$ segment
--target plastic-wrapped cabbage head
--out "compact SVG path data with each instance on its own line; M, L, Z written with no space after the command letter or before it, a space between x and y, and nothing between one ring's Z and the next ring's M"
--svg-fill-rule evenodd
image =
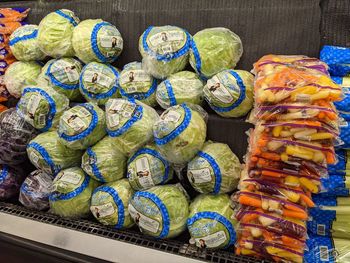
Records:
M142 60L142 67L151 75L158 79L163 79L174 73L178 72L184 69L188 62L191 39L191 37L189 33L183 29L175 26L167 26L155 27L151 26L146 29L139 39L139 50L143 59Z
M186 227L186 223L189 213L189 200L187 194L180 184L174 185L156 186L147 190L136 192L130 201L128 208L131 216L140 229L143 234L163 239L176 237L184 231Z
M165 80L158 85L156 93L156 98L158 103L162 108L166 109L172 106L184 103L198 104L201 105L203 101L204 96L203 91L203 83L195 73L188 71L181 71L170 76Z
M100 19L89 19L83 21L74 29L73 34L72 41L76 56L86 64L94 61L104 63L111 63L116 60L121 53L123 49L123 39L120 33L117 28L113 25Z
M241 170L241 165L238 158L231 150L227 144L208 141L204 145L203 149L197 153L196 157L188 163L187 174L188 179L195 190L201 193L212 193L216 194L223 193L227 193L233 191L237 186L239 181Z
M4 77L4 82L9 93L16 98L18 98L21 96L23 87L30 85L36 85L37 79L41 71L41 67L38 63L33 61L27 62L17 61L10 65L6 71Z
M117 69L112 66L108 64L104 64L95 62L91 62L84 67L82 72L80 76L80 86L79 84L80 91L87 101L95 102L99 105L105 105L105 104L109 98L115 98L120 97L118 90L119 73Z
M190 212L187 224L190 234L197 247L215 249L224 248L233 245L236 240L236 236L235 227L237 222L234 216L234 211L231 205L231 201L228 195L224 194L218 195L201 195L194 199L194 200L190 205Z
M74 150L67 147L62 143L56 131L51 131L40 134L28 143L27 150L28 156L33 165L38 169L43 171L51 175L55 175L61 170L69 167L76 166L80 166L82 154L82 152L78 150Z
M39 25L38 32L38 41L39 47L43 52L51 57L55 58L64 57L70 57L74 56L74 52L72 44L72 37L74 28L77 26L80 20L72 11L65 9L61 9L54 12L50 13L42 19Z
M246 115L253 106L254 99L253 95L254 83L254 78L252 74L246 71L240 70L226 70L217 74L206 82L207 83L204 88L204 96L210 107L219 115L225 117L240 117Z
M68 110L69 106L69 102L68 98L64 95L58 93L53 89L49 87L42 88L40 87L26 87L23 91L22 96L19 101L17 105L17 111L20 116L24 118L24 120L40 131L45 132L49 130L53 130L57 128L59 120L64 111Z
M240 37L233 32L226 28L209 28L197 32L193 37L190 54L190 63L193 69L201 76L205 78L209 78L222 71L222 70L234 68L242 55L243 51L242 43Z
M90 210L94 216L101 224L105 225L114 226L115 229L128 228L134 225L133 221L128 210L129 199L133 196L134 192L127 179L123 179L121 180L105 184L95 189L92 196Z
M53 182L51 192L49 196L50 210L53 213L63 217L82 218L87 217L90 212L90 203L93 191L98 187L99 183L88 176L84 172L81 168L77 167L73 167L60 171L62 172L58 173Z
M115 143L113 138L107 136L93 146L88 148L84 154L82 158L82 169L90 176L96 180L103 183L108 182L112 182L120 179L124 177L126 173L127 157L120 151Z
M0 113L0 162L11 165L16 165L22 163L27 160L27 156L26 147L29 141L35 137L38 133L35 128L26 122L23 118L19 116L15 108L12 108Z
M78 60L74 58L62 58L60 59L51 60L45 64L39 76L37 81L39 86L49 86L56 90L57 92L66 96L73 101L81 101L82 96L79 90L79 79L82 69L82 63Z
M120 74L119 85L119 89L122 97L128 99L136 99L146 104L153 107L157 105L157 100L156 102L155 94L157 86L157 80L154 78L143 69L142 68L142 64L139 62L132 62L125 65L123 69Z
M77 105L62 114L59 123L58 133L62 143L68 147L72 149L79 149L83 150L95 144L103 138L106 134L106 126L105 115L104 111L100 109L97 105L89 103L85 103Z
M169 163L161 156L156 147L153 143L147 145L140 149L129 158L128 163L128 172L127 176L132 187L136 190L144 190L160 184L165 184L173 178L173 170Z
M178 165L182 165L188 162L196 155L199 150L201 150L205 141L207 128L206 123L203 117L204 111L200 106L196 105L200 111L194 110L185 104L175 106L171 107L164 111L159 120L153 127L155 142L162 155L171 163Z
M1 165L0 163L0 200L6 200L15 197L17 197L19 193L20 187L25 177L23 174L23 172L11 167L7 165Z
M45 210L49 208L49 196L51 189L53 180L52 176L40 170L36 170L29 175L24 181L20 189L19 201L23 205L28 208L36 210Z
M24 25L24 26L17 28L11 35L9 39L9 45L12 53L17 60L24 61L32 61L43 60L46 56L39 48L37 39L38 31L38 25Z
M129 156L134 152L153 139L153 132L152 130L153 126L159 118L158 113L152 108L138 101L130 101L123 99L110 99L106 105L106 109L107 131L110 137L112 137L119 148L125 155Z

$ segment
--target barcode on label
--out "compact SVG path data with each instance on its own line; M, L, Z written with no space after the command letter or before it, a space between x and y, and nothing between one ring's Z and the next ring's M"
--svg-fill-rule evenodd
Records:
M327 246L321 246L319 247L320 253L320 257L319 257L321 261L329 261L329 251Z
M38 118L38 122L40 126L45 126L46 122L46 115L44 114L40 114Z
M320 235L325 236L326 232L325 234L325 225L323 224L318 224L317 227L317 234Z
M135 87L128 87L127 90L128 93L132 93L137 92L137 88Z

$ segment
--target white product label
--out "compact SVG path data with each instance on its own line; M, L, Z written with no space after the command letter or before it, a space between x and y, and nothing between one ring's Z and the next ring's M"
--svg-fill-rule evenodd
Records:
M25 182L29 188L30 186L31 188L31 186L33 183L33 181L29 178L28 177L25 181Z
M75 66L68 66L64 68L64 69L69 81L72 82L78 81L79 79L79 74Z
M152 219L140 213L134 208L132 204L129 204L128 210L129 210L131 216L134 220L137 225L141 228L146 230L152 233L157 233L160 225L158 221Z
M215 76L213 78L209 80L207 84L208 86L208 88L211 94L219 100L224 103L231 103L235 100L234 99L230 93L226 88L225 86L221 84L220 80Z
M125 71L121 74L120 79L120 84L123 85L128 83L139 82L151 82L151 78L144 70L138 69L134 69L136 70Z
M325 229L326 229L324 224L317 224L317 234L323 236L325 236L326 232L325 234Z
M88 70L84 72L83 80L86 82L94 84L98 84L107 88L109 88L115 84L115 79L108 76L100 72L92 71L93 70ZM92 89L94 88L93 87L89 87L89 89L92 91L96 91Z
M189 180L193 183L207 183L212 181L211 173L209 168L202 168L204 169L193 170L189 170L188 173Z
M181 113L180 113L176 111L171 110L165 115L163 120L167 122L176 122L174 123L178 122L181 117Z
M114 214L115 210L113 204L110 202L105 204L97 206L91 206L90 209L93 214L95 217L96 218L103 218L111 215Z
M110 114L112 115L107 115L108 126L112 128L118 126L120 122L120 118L118 114Z
M155 34L149 38L149 41L152 46L157 46L164 43L169 42L179 41L183 41L185 37L184 32L177 30L173 30L171 31L163 31L156 34Z
M123 107L125 101L124 100L114 99L116 100L112 100L112 102L109 107L109 111L112 113L118 113L122 111Z
M86 126L86 125L82 119L76 114L74 114L72 113L64 118L64 120L69 127L73 129L73 130L77 132L84 129Z
M154 186L154 183L152 179L152 175L150 169L149 162L147 157L143 157L136 160L136 173L139 180L139 182L143 187L148 188Z
M45 126L46 122L46 115L44 114L39 114L38 119L38 124L41 126Z
M95 162L90 161L90 158L88 162L89 163L84 163L83 166L83 170L90 174L94 173L92 171L92 164Z
M41 173L36 176L36 178L41 186L43 187L41 188L49 189L47 188L51 187L52 181L51 177L45 173Z
M33 94L30 98L27 105L27 111L29 115L33 120L34 118L34 116L39 106L41 100L41 96L36 94Z
M30 154L30 159L35 166L39 165L38 164L39 159L41 158L39 156L35 151L31 151Z
M58 180L61 180L59 181L64 182L76 185L79 184L79 183L81 179L82 178L80 174L68 172L61 172Z
M100 41L101 47L106 48L112 48L121 49L123 42L122 38L119 36L102 36L101 38L100 36Z
M320 254L320 259L321 261L325 261L328 262L329 260L329 251L327 246L319 246Z
M209 235L205 237L197 238L195 239L197 246L201 247L202 248L213 248L217 247L221 245L227 241L227 239L226 235L224 231L220 231L213 234Z

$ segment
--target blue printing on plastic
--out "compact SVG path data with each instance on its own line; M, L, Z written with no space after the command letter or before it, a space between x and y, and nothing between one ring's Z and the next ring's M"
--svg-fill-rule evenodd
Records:
M92 49L94 53L100 61L104 63L108 62L112 62L116 60L117 58L117 56L112 58L107 58L107 57L103 55L98 46L97 37L99 30L104 26L111 26L113 25L109 23L104 21L104 22L97 23L94 27L91 34L91 43Z
M347 123L347 126L344 126L340 127L340 135L339 135L341 140L342 140L344 144L341 145L341 148L346 149L350 148L350 123Z
M157 138L159 137L154 136L154 140L157 145L162 145L166 144L177 137L179 135L187 128L190 123L192 117L192 113L190 109L187 105L183 104L179 105L184 109L185 113L184 118L181 124L170 133L162 138Z
M50 80L54 85L64 89L67 90L74 90L79 88L79 83L75 84L66 84L61 82L57 80L51 72L52 65L55 63L53 62L51 63L50 63L45 74L46 75L50 78Z
M83 81L83 76L85 72L86 68L86 66L80 76L80 86L84 94L86 94L89 98L96 99L103 99L112 97L117 91L118 89L118 83L119 75L118 71L114 69L114 67L108 64L105 65L109 68L110 68L116 77L116 79L117 79L115 84L108 92L97 94L93 94L88 91L85 87Z
M196 69L197 73L204 78L206 79L208 78L205 78L201 71L202 63L200 55L197 47L194 40L192 38L191 43L191 48L195 59Z
M97 165L96 166L96 162L90 164L92 168L93 175L101 182L105 183L106 182ZM95 162L97 160L97 156L95 152L93 151L91 147L89 147L86 152L90 158L91 157L94 158Z
M45 91L43 89L37 88L25 88L22 94L22 98L26 93L32 92L36 92L38 93L46 99L50 107L50 109L46 119L47 119L47 121L45 127L41 129L38 129L42 132L45 132L49 130L52 126L52 123L56 113L56 104L52 97ZM20 110L19 109L18 104L17 106L17 112L21 114L19 115L22 115Z
M115 204L117 205L118 211L118 221L116 225L115 226L116 229L120 229L123 227L124 223L125 214L124 209L124 205L120 197L119 196L117 191L113 188L109 186L101 186L97 188L96 188L93 194L95 194L100 191L103 192L105 192L111 195L113 199Z
M169 80L167 78L165 81L164 79L164 84L166 88L170 102L170 106L175 106L177 103L175 95L173 91L173 88Z
M36 38L38 33L38 29L35 29L33 32L27 35L22 36L13 38L13 39L9 41L9 46L12 46L18 43L19 42L32 39Z
M148 148L141 148L129 159L128 164L129 164L136 159L139 155L144 154L148 154L153 156L159 159L163 164L165 168L164 178L163 179L161 183L161 184L165 184L167 181L169 177L170 168L169 164L160 154L160 153L155 150Z
M204 218L207 219L215 220L219 222L224 225L228 232L229 232L230 236L229 243L225 246L228 247L234 244L236 240L236 233L232 224L228 219L218 213L214 212L198 212L192 217L187 220L187 224L190 225L194 224L197 221Z
M147 38L150 32L153 28L153 26L149 26L146 30L143 35L142 42L143 48L145 52L154 57L159 61L163 61L168 62L172 60L180 57L186 54L189 50L191 43L191 37L188 32L184 30L184 31L186 35L186 41L183 47L177 51L175 52L163 55L160 55L150 49L147 42Z
M334 174L345 175L346 165L347 156L346 155L346 151L342 149L338 150L336 150L335 153L336 153L338 162L337 163L332 165L328 165L327 169L329 174Z
M136 105L133 115L123 126L116 130L111 130L107 128L107 132L111 137L115 137L119 136L123 134L136 122L141 119L142 119L143 113L143 107L140 105Z
M5 180L9 173L8 172L8 165L3 165L2 168L0 175L0 183L1 183Z
M157 86L157 80L155 79L154 78L151 86L149 90L145 93L139 92L137 93L127 94L124 89L120 86L119 85L119 90L122 96L132 100L134 100L136 99L141 101L146 99L152 95L156 90Z
M56 201L68 200L73 198L82 193L88 186L90 181L90 177L86 175L83 176L85 176L84 180L80 186L73 191L65 194L54 192L49 195L49 200L53 202Z
M214 111L221 112L228 112L234 109L239 106L246 97L246 88L242 79L237 73L232 70L228 70L227 72L229 73L235 78L240 89L240 94L238 99L231 105L227 107L221 107L212 105L212 103L208 102L210 106Z
M52 172L56 175L60 170L58 166L54 164L54 163L49 154L44 147L35 142L32 142L28 144L27 148L32 148L39 152L42 157L46 163L50 166Z
M71 17L60 10L58 10L54 12L56 13L62 17L66 19L75 27L79 24Z
M311 236L308 238L306 242L306 246L309 248L305 250L304 257L304 262L307 263L336 263L336 252L332 238L328 237ZM328 252L328 255L325 255L325 252ZM322 250L321 252L321 248L322 246ZM324 249L327 248L327 250Z
M350 71L350 65L346 65L350 63L350 48L334 46L329 46L327 45L322 48L320 55L321 60L327 63L329 67L329 71L331 75L338 76L343 76L347 75Z
M322 207L323 206L337 206L337 200L336 196L331 196L324 198L326 197L321 197L318 195L313 194L312 197L313 202L314 200L315 205Z
M215 185L213 190L214 194L218 194L220 191L222 179L221 171L219 166L213 157L206 153L201 151L199 151L198 154L198 156L204 159L209 163L212 168L214 172L215 178Z
M142 191L138 191L140 192L136 192L133 198L140 197L147 198L145 199L150 199L158 208L161 214L163 221L162 227L163 225L163 227L161 232L158 237L160 238L164 238L168 236L170 225L170 219L168 211L166 207L159 197L153 193Z
M93 132L93 131L96 127L98 123L98 115L95 110L93 106L93 105L86 103L82 104L78 104L77 106L81 106L88 110L91 114L92 115L92 119L90 124L89 127L80 133L72 136L67 135L61 132L59 132L59 136L65 140L69 142L80 140L86 137L91 133Z

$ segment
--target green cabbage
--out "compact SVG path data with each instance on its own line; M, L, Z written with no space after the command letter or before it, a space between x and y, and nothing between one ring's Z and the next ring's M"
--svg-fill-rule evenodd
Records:
M202 104L204 95L203 92L203 83L195 73L188 71L181 71L170 76L164 81L158 85L156 94L156 98L158 103L162 108L166 109L172 106L179 104L185 103L198 104ZM171 89L170 94L168 89Z
M217 74L208 81L204 88L205 99L214 111L221 116L226 117L240 117L246 115L252 107L254 102L253 93L254 85L253 87L254 78L252 74L246 71L240 70L226 70Z
M81 168L77 167L73 167L61 171L56 177L53 182L51 193L49 194L50 210L53 213L63 217L71 217L75 218L86 217L90 214L90 203L92 194L95 188L99 185L97 181L94 180L85 174Z
M155 98L155 93L157 86L157 80L155 79L144 70L143 70L140 62L133 62L124 66L123 70L120 74L119 84L120 90L122 97L127 99L130 98L136 99L148 105L153 107L157 105L156 96Z
M130 201L129 206L129 211L131 216L142 232L147 235L159 238L169 238L176 237L184 231L186 227L186 223L189 213L189 205L187 195L181 185L177 184L178 185L172 185L156 186L148 190L136 192ZM164 210L160 208L164 206Z
M119 73L117 69L112 66L108 64L104 64L96 62L91 62L84 67L80 78L80 84L79 88L81 92L87 101L95 102L99 105L104 105L109 98L115 98L120 97L118 90L118 85Z
M155 122L158 120L159 116L154 109L138 101L134 102L128 101L124 99L110 99L106 105L106 109L107 131L109 136L113 137L115 142L123 153L129 156L134 152L153 139L153 133L152 128Z
M190 109L186 104L182 104L168 108L161 116L159 121L153 126L155 141L162 155L170 162L179 165L184 164L191 160L202 147L205 141L206 135L206 124L201 114L195 110Z
M38 78L38 85L49 86L53 88L58 92L62 94L67 96L70 100L75 101L81 101L82 96L79 90L79 80L80 74L82 70L82 65L80 61L76 59L72 58L63 58L59 59L51 60L45 64Z
M188 62L189 52L191 37L185 30L175 26L162 26L160 27L150 27L142 34L139 40L139 50L143 59L142 62L142 67L151 75L158 79L163 79L174 73L178 72L184 69Z
M79 104L68 110L69 111L64 112L60 119L59 124L58 133L63 144L72 149L86 149L91 146L95 144L105 136L106 132L106 124L104 111L100 109L97 105L89 103L85 103L83 104Z
M128 210L129 199L133 196L134 192L126 178L121 180L105 184L95 189L95 190L92 196L90 210L96 219L101 223L105 225L113 226L117 229L124 228L128 228L134 225L134 223Z
M219 143L208 141L205 144L202 150L198 153L196 157L188 163L187 172L187 176L194 189L201 193L227 193L236 189L240 177L241 167L239 159L231 150L227 144Z
M225 69L231 69L235 67L243 52L242 42L238 35L226 28L209 28L197 32L193 37L193 45L190 52L190 63L193 68L200 75L206 78L209 78Z
M110 63L114 61L121 53L123 49L123 40L121 35L117 28L113 25L100 19L89 19L81 22L73 31L72 44L78 58L87 64L87 63L95 61L97 62Z
M37 129L44 132L44 131L53 130L57 128L59 120L64 111L68 110L69 106L69 101L67 97L63 95L58 93L51 88L47 87L43 88L37 87L25 87L23 91L22 96L19 101L17 105L17 110L20 116L22 116L26 122L27 122Z
M96 180L102 182L112 182L120 179L125 176L127 163L127 158L122 152L118 150L117 146L114 142L114 139L108 136L107 136L93 146L88 148L84 154L82 158L82 167L85 172Z
M214 249L223 248L234 244L236 237L235 227L237 223L235 219L235 214L233 209L231 206L231 201L228 195L224 194L218 195L200 195L194 199L190 206L190 213L188 221L188 229L193 240L198 247L203 248L212 248Z
M39 25L38 32L38 40L39 48L46 54L50 56L55 58L64 57L70 57L74 56L74 52L72 44L72 39L73 31L79 22L79 18L72 11L65 9L61 9L54 12L50 13L42 19Z
M22 61L26 61L43 60L46 56L39 48L37 40L38 25L24 25L24 26L17 28L11 35L9 39L9 45L12 53L16 59Z
M140 149L128 159L128 172L127 176L132 187L136 190L142 190L150 188L156 185L162 184L166 183L173 178L173 170L170 165L160 154L157 150L156 146L152 143L147 145Z
M79 166L81 162L82 152L78 150L74 150L68 148L62 144L56 131L51 131L40 134L32 140L29 143L27 147L27 153L30 160L34 166L38 169L42 170L51 175L55 175L61 170L70 167L75 166Z
M10 65L6 71L4 77L4 82L9 93L16 98L18 98L21 96L23 87L29 85L36 85L36 81L41 71L41 66L36 62L27 62L17 61Z

